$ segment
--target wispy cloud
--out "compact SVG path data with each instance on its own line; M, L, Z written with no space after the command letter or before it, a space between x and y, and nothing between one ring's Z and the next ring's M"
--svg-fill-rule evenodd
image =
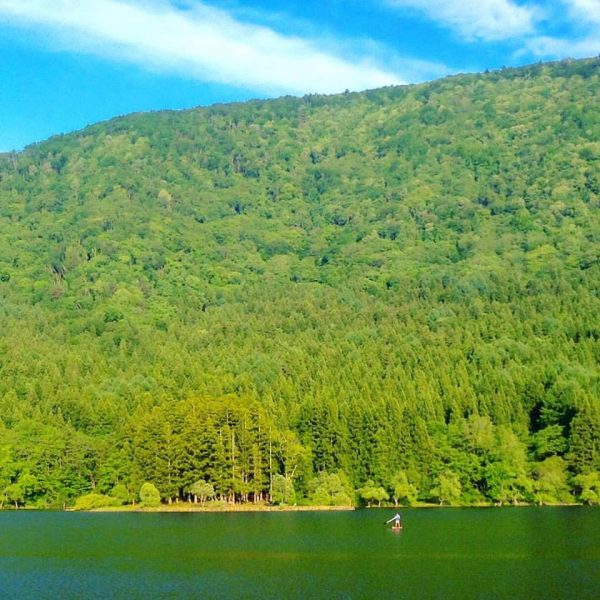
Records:
M521 56L528 53L538 58L576 58L597 55L600 51L600 0L561 0L560 4L554 5L551 22L569 23L568 33L559 36L548 34L541 30L537 34L526 39L522 48L516 55Z
M277 93L339 92L345 89L358 90L403 82L398 74L377 65L374 59L351 60L323 48L314 40L282 35L267 27L239 21L222 11L197 2L176 6L164 0L84 0L0 0L0 20L42 31L50 44L127 60L149 68L181 73L189 77Z
M534 55L541 58L579 58L600 54L600 39L596 36L592 36L581 39L567 39L548 36L536 36L526 41L525 49ZM521 51L521 55L525 52Z
M413 9L423 13L430 19L455 31L468 41L480 40L493 41L508 39L533 32L535 28L535 22L539 15L539 9L532 6L522 6L508 0L387 0L388 4L398 8ZM571 0L582 2L591 2L594 0Z
M600 50L600 36L597 31L600 20L600 0L562 0L558 3L542 0L518 4L510 0L384 0L387 4L399 9L419 11L428 19L454 31L466 42L494 42L509 40L520 42L521 48L514 53L515 57L529 56L543 58L582 57L598 54ZM559 23L565 34L556 36L549 33L550 29L555 28Z

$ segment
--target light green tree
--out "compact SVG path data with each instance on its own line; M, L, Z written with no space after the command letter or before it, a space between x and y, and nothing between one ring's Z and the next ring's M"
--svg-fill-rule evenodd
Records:
M115 486L111 491L110 496L116 499L123 505L129 503L131 499L131 495L127 488L124 484L120 483Z
M324 471L309 483L310 499L312 504L316 505L331 506L349 506L353 504L352 498L354 493L346 475L342 472L334 473L330 474Z
M140 490L140 499L143 506L148 507L159 507L161 500L160 492L153 483L145 482L142 486Z
M416 503L418 492L417 486L411 483L406 472L404 471L398 471L394 476L392 483L392 496L395 506L397 506L401 503L406 504L410 506Z
M458 475L451 471L446 471L443 473L439 474L436 480L436 485L432 491L433 497L437 498L440 505L447 504L452 505L457 503L460 499L462 488Z
M376 486L372 480L369 480L364 487L360 488L358 491L359 496L367 503L368 507L371 507L374 502L377 502L378 506L381 506L381 502L389 499L389 495L384 488L380 486Z
M196 503L200 501L202 506L204 506L205 502L210 499L214 497L215 493L214 486L210 483L203 480L198 480L190 486L190 492L194 497L194 502Z
M75 503L74 509L83 511L104 508L113 506L117 506L120 504L120 500L114 497L96 493L91 493L78 497Z
M551 456L535 466L534 473L536 477L534 484L534 498L538 504L543 504L559 502L563 502L571 500L568 492L567 481L566 462L562 457L556 456Z
M295 490L291 479L280 474L273 475L272 490L272 497L273 503L282 505L294 503L295 497Z
M25 492L22 485L16 481L15 483L11 484L4 489L4 494L8 501L14 503L15 509L19 509L19 504L23 503L25 496Z
M573 481L579 489L579 497L584 503L592 505L596 504L600 504L600 475L597 471L592 471L587 473L576 476Z

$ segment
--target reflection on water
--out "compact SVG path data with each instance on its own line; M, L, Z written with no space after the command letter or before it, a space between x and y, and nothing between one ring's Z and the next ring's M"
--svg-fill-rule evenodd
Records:
M567 507L561 508L449 509L403 510L403 529L396 533L383 523L391 516L389 509L320 513L165 514L0 513L0 599L8 598L243 598L545 598L600 598L600 509Z

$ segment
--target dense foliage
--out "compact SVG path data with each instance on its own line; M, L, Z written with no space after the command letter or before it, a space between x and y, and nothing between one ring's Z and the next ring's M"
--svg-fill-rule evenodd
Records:
M209 498L321 503L570 501L598 502L600 495L599 275L600 271L600 93L598 60L591 59L454 77L426 84L326 97L285 98L187 111L132 115L0 157L0 498L5 505L51 506L121 502L137 500L143 483L147 502L172 499Z

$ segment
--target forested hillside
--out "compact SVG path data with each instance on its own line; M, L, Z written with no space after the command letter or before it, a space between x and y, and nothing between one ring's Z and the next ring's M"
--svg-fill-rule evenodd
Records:
M600 501L600 159L599 60L589 59L449 78L431 83L332 96L309 96L119 118L0 157L0 500L5 506L62 506L91 491L131 502L145 481L156 485L163 500L189 498L189 493L246 501L334 503L381 501L446 503Z

